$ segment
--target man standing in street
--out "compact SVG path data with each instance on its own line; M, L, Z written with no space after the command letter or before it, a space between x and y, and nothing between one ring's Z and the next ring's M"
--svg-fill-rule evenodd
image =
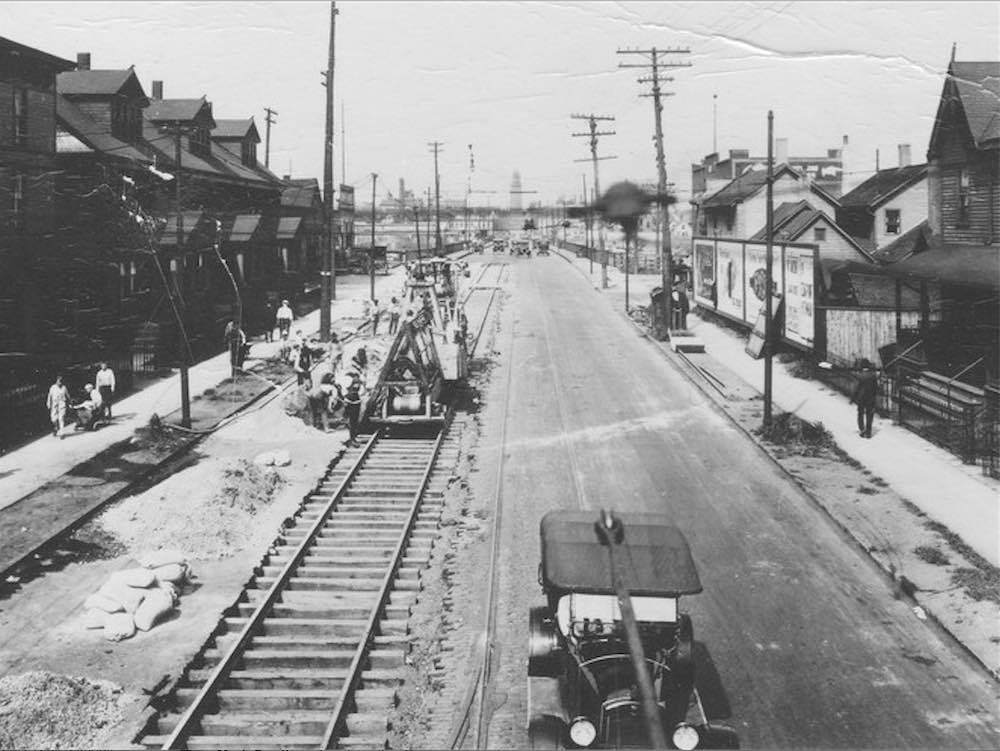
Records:
M53 435L62 438L66 437L62 434L65 427L65 418L66 412L69 402L69 395L68 390L64 384L62 376L58 375L50 387L47 398L47 404L53 429Z
M391 300L389 330L390 335L395 334L398 329L401 313L401 304L396 297L392 297Z
M276 314L276 322L280 337L284 342L288 339L290 328L294 315L288 300L283 300Z
M111 408L113 395L116 389L116 384L114 372L108 367L106 363L102 362L98 371L95 377L95 384L100 394L103 404L104 416L109 422L112 418Z
M871 433L878 386L878 378L872 363L866 359L862 359L860 364L861 370L851 401L857 405L857 422L860 436L871 439Z

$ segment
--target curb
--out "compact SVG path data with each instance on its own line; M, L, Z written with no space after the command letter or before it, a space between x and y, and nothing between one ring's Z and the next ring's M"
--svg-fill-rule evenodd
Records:
M871 561L899 588L901 597L905 597L923 610L927 617L943 631L995 681L1000 683L1000 674L981 656L960 640L952 630L924 603L916 596L919 590L912 580L894 572L870 552L865 544L854 534L852 530L837 518L818 497L803 485L797 477L789 472L780 462L758 439L721 406L717 395L701 379L691 372L691 367L669 349L669 345L654 339L645 328L616 309L615 314L632 325L643 337L653 344L671 365L704 394L715 410L721 414L747 437L757 448L805 496ZM557 249L558 254L580 272L589 282L589 276L572 261L576 260L566 258L561 249ZM601 291L597 286L594 291Z

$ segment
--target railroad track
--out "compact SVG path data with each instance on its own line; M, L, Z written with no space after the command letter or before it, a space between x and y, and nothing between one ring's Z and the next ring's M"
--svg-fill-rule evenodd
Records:
M251 749L386 748L388 725L408 647L407 619L419 592L421 570L429 564L444 502L444 491L459 449L449 419L441 431L403 434L381 431L367 437L359 448L348 449L303 502L297 514L286 525L235 604L224 614L212 636L184 673L174 692L175 710L156 716L139 742L148 748Z
M506 263L492 262L487 262L483 266L476 281L469 289L462 301L463 306L467 304L470 298L477 292L489 292L490 296L473 339L468 348L468 355L470 359L475 355L486 324L490 317L490 312L505 275L509 274L509 268ZM491 283L483 281L491 272L495 272L495 278Z

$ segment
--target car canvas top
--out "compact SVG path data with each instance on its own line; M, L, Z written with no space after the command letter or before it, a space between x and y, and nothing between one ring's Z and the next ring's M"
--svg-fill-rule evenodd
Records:
M631 594L639 596L674 597L702 592L702 586L687 542L680 530L670 524L670 518L662 514L632 513L618 515L624 527L624 542L616 557L624 583ZM610 568L608 549L600 543L595 528L598 512L558 511L546 513L541 522L542 554L541 574L543 586L550 590L596 594L615 594Z

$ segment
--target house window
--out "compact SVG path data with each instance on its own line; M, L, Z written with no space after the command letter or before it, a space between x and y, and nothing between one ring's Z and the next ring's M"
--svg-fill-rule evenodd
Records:
M13 93L14 139L15 145L23 146L27 144L28 128L28 93L27 89L19 88L14 88Z
M885 226L886 234L899 234L901 225L901 211L898 209L887 209L885 215L886 228Z
M959 173L958 200L959 222L963 224L967 222L969 217L970 195L970 177L968 168L962 168Z
M818 242L822 242L826 240L826 228L822 227L815 227L813 231L813 235L814 241Z

